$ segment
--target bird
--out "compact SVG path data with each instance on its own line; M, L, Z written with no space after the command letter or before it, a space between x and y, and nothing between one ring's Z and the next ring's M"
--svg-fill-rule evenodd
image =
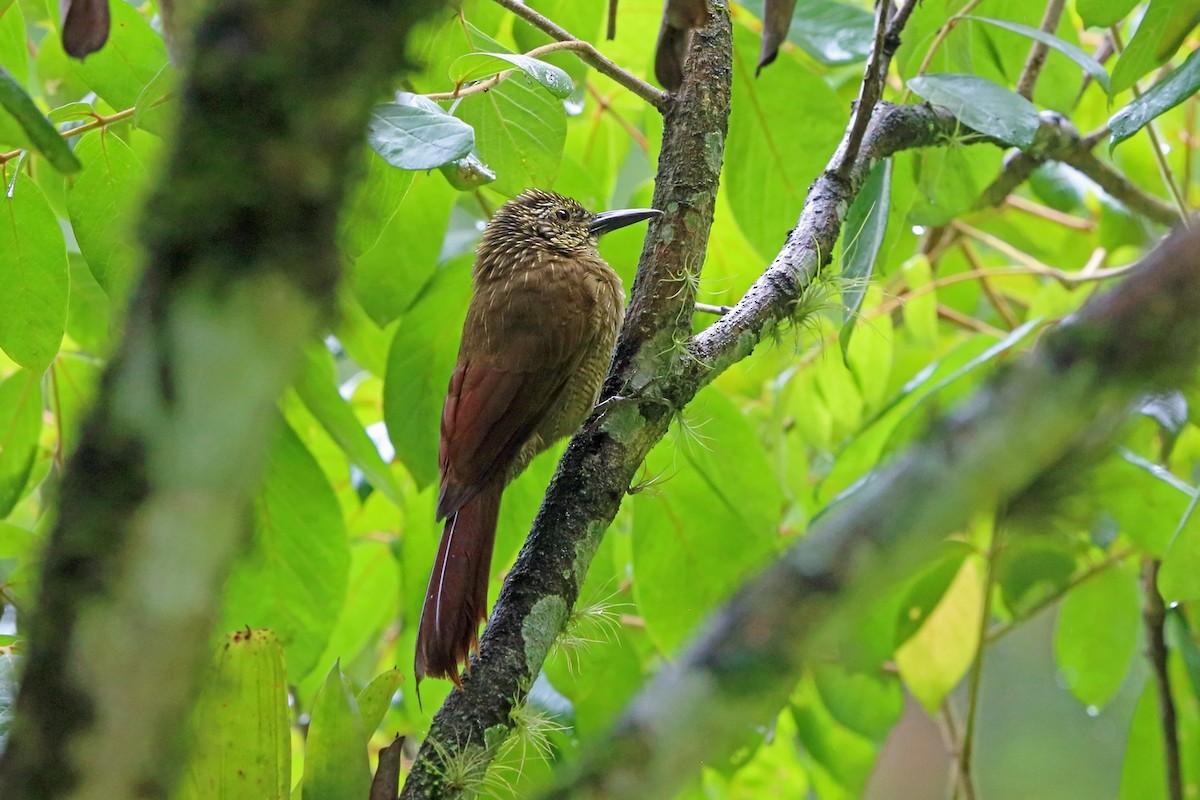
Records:
M440 422L439 477L436 518L445 524L425 596L416 639L414 673L417 684L426 676L449 679L462 689L461 668L478 645L478 628L485 618L491 558L502 492L536 455L577 429L595 406L624 315L624 295L621 280L600 255L597 245L602 234L662 214L656 209L626 209L593 214L575 200L552 192L530 188L498 208L484 231L472 269L473 286L457 361L451 375Z

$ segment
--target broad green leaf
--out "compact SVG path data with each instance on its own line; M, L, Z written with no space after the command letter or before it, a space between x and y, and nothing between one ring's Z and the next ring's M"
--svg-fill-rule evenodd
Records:
M739 25L735 27L733 97L722 179L728 190L728 200L739 227L763 259L769 259L784 245L788 232L794 227L810 184L820 173L842 133L849 113L846 103L831 90L825 80L789 58L779 59L755 80L755 55L758 51L757 37ZM795 102L796 97L804 97L804 103Z
M1182 41L1200 15L1200 0L1151 0L1134 34L1114 66L1109 94L1110 98L1132 87L1136 81L1171 58Z
M1146 681L1137 703L1125 741L1125 747L1119 795L1120 800L1143 800L1147 798L1164 798L1168 796L1165 780L1165 761L1161 717L1156 688L1152 679Z
M889 159L874 165L846 216L843 237L843 264L841 272L843 307L843 324L839 338L843 356L847 360L851 338L856 325L858 313L873 273L876 259L886 234L889 206L892 161Z
M964 562L940 601L915 634L896 650L896 663L907 688L917 698L928 713L935 716L947 694L956 686L972 663L979 642L983 602L982 561L978 556L970 556Z
M784 711L773 724L773 735L764 739L747 761L740 753L735 757L736 763L731 769L719 769L720 765L706 766L702 774L703 794L680 795L684 797L733 798L748 800L755 798L800 798L815 797L811 790L807 767L797 756L797 724L794 716Z
M847 3L824 0L798 0L785 38L822 64L837 66L862 62L868 57L873 41L874 16L864 8ZM742 0L739 4L753 12L759 19L763 19L763 0Z
M557 98L565 99L573 93L575 88L571 78L564 70L543 61L524 55L501 52L476 52L461 56L452 63L450 69L450 79L457 85L495 74L507 68L515 68L534 80ZM498 59L509 66L501 68L495 64ZM509 76L508 80L517 80L515 76Z
M317 667L308 674L299 686L300 696L305 702L314 695L324 677L323 665L339 659L352 659L369 647L375 637L396 619L400 594L398 565L388 543L362 536L353 539L346 600ZM387 500L379 504L385 508L389 527L397 527L396 506ZM377 494L367 499L367 507L377 504ZM405 535L414 529L412 525L405 525Z
M324 347L310 348L307 352L305 362L293 386L307 408L373 486L398 503L400 491L391 472L347 401L338 393L334 366L331 355Z
M807 676L801 680L791 700L790 707L797 726L797 739L807 757L804 762L814 787L812 797L850 799L861 797L875 762L876 747L869 739L842 725L830 714L811 678Z
M355 296L372 319L379 325L387 325L409 309L437 271L439 260L454 204L455 192L435 175L416 174L397 212L382 230L374 247L366 251L355 260L350 277L350 282Z
M364 149L365 165L365 174L354 187L351 198L342 216L339 241L342 252L348 258L355 259L376 246L385 228L390 224L414 180L415 172L395 168L369 150Z
M1089 27L1107 28L1115 24L1126 16L1137 4L1139 0L1076 0L1076 8L1085 25Z
M92 104L83 102L71 102L53 109L47 116L49 120L55 123L71 122L75 121L94 120L97 112Z
M576 37L591 42L599 42L601 33L604 11L598 4L576 0L527 0L526 5L553 20ZM576 95L581 96L589 67L573 52L555 52L542 55L540 59L558 67L570 76L576 88ZM525 52L554 41L549 35L518 17L512 16L513 38L519 50Z
M315 700L305 747L304 773L301 796L302 800L362 800L368 796L371 778L362 719L356 699L339 665L335 662Z
M28 86L29 47L27 42L26 25L19 4L10 0L0 0L0 65L11 74L18 87ZM10 146L25 148L30 144L29 138L16 118L5 110L4 104L0 101L0 150L6 149ZM25 93L22 87L21 94Z
M974 75L960 74L930 74L913 78L907 83L914 92L933 104L945 107L964 124L975 130L1016 146L1027 147L1032 144L1039 125L1038 113L1032 103L1014 92L991 81Z
M127 297L137 270L139 254L131 235L132 221L147 175L141 161L125 141L108 131L92 131L82 136L76 145L76 151L86 167L72 185L68 195L68 211L80 250L96 280L115 303Z
M1158 558L1163 556L1192 498L1192 490L1160 466L1145 461L1125 451L1121 457L1107 459L1094 470L1087 486L1088 493L1098 507L1113 518L1121 531L1143 553Z
M633 562L635 599L649 634L662 652L673 652L691 633L710 608L722 600L781 544L776 527L782 496L756 433L736 405L717 389L710 386L687 407L674 440L664 439L647 457L647 475L658 476L658 482L634 496Z
M938 606L956 577L961 572L964 561L972 552L971 548L959 542L949 542L944 546L946 551L914 578L905 589L901 600L897 606L897 616L894 628L894 646L902 645L918 631Z
M1110 147L1129 138L1154 119L1194 95L1200 87L1200 50L1192 52L1183 64L1174 70L1166 77L1113 115L1108 122L1111 135Z
M133 126L161 137L168 132L168 124L172 116L172 110L167 104L176 90L178 82L178 75L174 66L168 62L143 89L138 96L132 121Z
M96 359L76 353L62 353L51 365L51 390L48 398L52 404L60 448L69 455L74 450L84 415L89 408L101 375L102 364Z
M1124 679L1137 645L1140 612L1136 578L1128 569L1113 567L1075 586L1066 596L1059 609L1054 641L1054 650L1061 677L1073 694L1085 704L1103 707L1116 693Z
M566 136L566 113L561 101L537 82L507 79L487 92L466 96L458 106L455 114L474 129L479 157L495 171L497 178L492 187L501 194L512 196L531 186L551 187L558 171Z
M896 677L882 672L850 672L839 664L830 663L814 665L813 674L816 688L825 706L833 718L851 730L881 745L893 726L899 719L904 707L904 698L902 686Z
M465 318L470 284L469 261L459 258L443 267L421 299L401 321L396 331L389 353L384 388L384 415L389 435L398 456L421 487L427 486L436 478L438 443L442 403L456 357L462 323Z
M1110 83L1108 73L1100 63L1079 48L1047 32L1017 23L993 18L967 15L965 19L971 19L1004 29L1041 43L1072 60L1095 79L1107 93Z
M7 110L20 125L33 147L47 159L60 173L71 173L78 171L81 167L78 159L51 123L42 114L24 89L10 73L0 65L0 106Z
M350 555L341 509L324 473L297 435L281 421L268 455L266 477L255 503L255 535L249 551L237 562L226 588L223 623L227 629L264 626L276 631L285 649L289 679L296 682L310 671L325 646L345 599Z
M225 800L288 800L290 792L291 754L287 680L282 647L272 630L247 629L226 635L218 645L215 659L193 713L189 750L190 761L180 782L176 800L206 800L219 797Z
M35 459L41 424L42 396L38 374L20 369L0 383L0 517L7 517L22 495Z
M449 114L434 102L418 95L399 93L397 102L377 105L372 111L368 123L367 139L372 148L391 166L408 170L423 170L437 167L466 155L475 144L476 134L470 125Z
M1200 499L1200 492L1196 492L1180 519L1164 555L1158 577L1158 589L1168 604L1192 601L1200 598L1200 515L1195 514L1197 503Z
M58 353L65 327L69 288L66 250L61 227L40 188L22 172L17 177L10 194L0 191L0 348L17 363L40 375Z
M1048 538L1022 537L1006 544L997 557L996 580L1006 607L1015 615L1023 614L1049 598L1052 594L1063 589L1076 571L1076 558L1059 543Z
M77 72L92 89L115 109L121 110L135 107L139 97L168 61L165 45L162 38L133 6L124 2L111 2L110 6L111 16L111 32L105 47L75 65Z

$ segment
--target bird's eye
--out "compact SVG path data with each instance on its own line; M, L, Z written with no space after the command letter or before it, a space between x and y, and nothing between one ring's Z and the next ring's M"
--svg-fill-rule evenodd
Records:
M559 209L555 212L557 218L562 221L568 221L570 214L564 209Z

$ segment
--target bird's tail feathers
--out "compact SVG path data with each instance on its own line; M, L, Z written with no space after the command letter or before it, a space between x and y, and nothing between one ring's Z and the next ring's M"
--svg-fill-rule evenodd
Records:
M498 513L503 484L484 488L464 506L447 518L425 597L417 637L414 672L417 683L426 676L451 679L461 688L459 664L466 662L478 643L478 630L487 613L487 594Z

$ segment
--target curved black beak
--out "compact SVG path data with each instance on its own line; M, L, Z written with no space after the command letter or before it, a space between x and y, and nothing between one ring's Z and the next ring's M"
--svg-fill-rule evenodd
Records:
M662 214L658 209L623 209L603 212L595 216L589 226L589 231L598 236L618 229Z

